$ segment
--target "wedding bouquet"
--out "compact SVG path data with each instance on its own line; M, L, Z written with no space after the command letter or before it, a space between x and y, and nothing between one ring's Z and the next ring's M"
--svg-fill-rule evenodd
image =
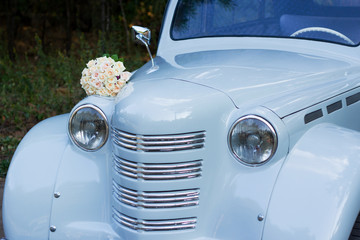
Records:
M82 72L82 76L80 81L82 88L86 91L87 95L95 95L115 97L121 89L129 80L132 74L124 69L126 69L122 61L118 60L116 55L111 57L103 56L105 57L100 57L94 60L90 60ZM113 57L116 59L114 61Z

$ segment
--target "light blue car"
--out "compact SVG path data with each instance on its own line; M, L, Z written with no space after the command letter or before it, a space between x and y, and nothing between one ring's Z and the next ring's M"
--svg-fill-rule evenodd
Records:
M71 113L51 118L40 123L29 132L18 147L7 175L3 205L3 217L5 233L8 240L221 240L315 240L360 240L360 84L360 0L170 0L167 7L156 57L134 73L130 81L116 97L89 96L75 106ZM148 47L151 32L146 28L134 26L135 39Z

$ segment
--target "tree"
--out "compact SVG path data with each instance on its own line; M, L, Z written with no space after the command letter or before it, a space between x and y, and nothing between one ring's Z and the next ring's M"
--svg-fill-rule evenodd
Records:
M69 54L71 49L72 41L72 34L74 22L75 15L74 12L74 1L72 0L66 0L66 20L67 18L66 25L66 51L69 56Z
M7 17L6 26L7 28L8 52L10 60L14 61L15 59L15 41L16 29L17 31L15 20L17 9L17 0L6 0Z

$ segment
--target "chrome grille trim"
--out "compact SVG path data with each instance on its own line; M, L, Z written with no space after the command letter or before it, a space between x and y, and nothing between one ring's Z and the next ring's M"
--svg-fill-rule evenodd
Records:
M145 231L167 231L180 230L193 229L196 227L197 219L196 217L186 218L171 219L157 220L143 220L130 217L123 214L113 208L113 218L115 222L126 227L130 228L134 230Z
M199 197L200 193L199 189L190 189L170 191L150 191L138 192L135 190L123 187L115 182L113 182L113 190L114 198L120 202L124 203L133 207L154 208L171 208L184 207L195 206L199 204Z
M136 179L153 180L173 180L193 178L200 177L202 169L202 160L198 160L185 162L171 163L138 163L127 160L114 155L114 169L120 174L124 176Z
M186 150L199 149L204 147L205 141L205 131L193 132L189 133L165 135L138 135L130 133L125 132L118 129L112 128L113 142L117 145L126 149L135 151L154 152L166 152Z

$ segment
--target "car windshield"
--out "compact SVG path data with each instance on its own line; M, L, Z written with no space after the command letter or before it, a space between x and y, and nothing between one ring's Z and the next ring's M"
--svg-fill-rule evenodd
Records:
M297 38L324 41L348 45L358 45L360 41L360 0L179 0L174 17L172 25L171 34L172 39L177 40L204 37L229 36L249 36L276 37Z

